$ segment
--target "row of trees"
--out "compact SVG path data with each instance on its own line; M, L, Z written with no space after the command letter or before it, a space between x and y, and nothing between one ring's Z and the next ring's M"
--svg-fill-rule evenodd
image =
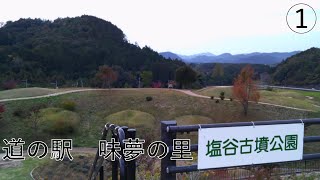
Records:
M235 79L241 71L246 65L247 64L236 64L216 63L205 63L201 64L191 64L190 66L196 70L202 78L204 86L227 85L232 85ZM261 74L269 74L269 78L272 73L271 71L271 67L267 65L256 64L252 64L251 67L255 69L254 78L255 79L259 79Z
M255 73L253 68L249 65L246 65L241 71L237 77L234 81L233 88L232 87L233 96L242 104L244 115L248 114L249 101L258 102L260 95L257 86L256 82L254 80ZM192 69L191 67L187 66L182 66L176 70L175 77L176 82L183 88L186 88L197 80L197 72ZM96 76L101 82L101 88L111 87L111 84L117 80L118 76L117 72L113 70L114 69L110 67L105 65L99 67L99 71L97 72ZM144 80L145 82L150 83L152 78L152 73L148 72L143 72L139 78ZM215 69L216 75L220 75L224 72L219 67Z
M95 76L96 81L96 85L101 87L104 88L109 88L122 77L119 73L122 73L116 70L120 68L114 67L110 67L106 65L102 65L104 66L100 66L98 71ZM193 83L198 80L197 79L197 72L190 67L188 66L182 66L176 70L173 77L172 77L177 83L179 87L183 88L187 88ZM152 71L143 71L140 73L136 73L136 81L138 81L137 87L160 87L164 86L161 84L169 83L173 83L172 79L169 77L163 81L164 80L154 79L156 78ZM128 82L125 83L128 85ZM125 84L124 87L126 87Z

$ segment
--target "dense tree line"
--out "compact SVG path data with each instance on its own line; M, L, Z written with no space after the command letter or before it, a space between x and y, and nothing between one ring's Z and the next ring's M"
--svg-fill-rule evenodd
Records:
M61 84L80 79L92 85L96 84L95 77L100 65L107 65L114 68L118 73L118 78L119 82L115 82L114 86L123 86L128 82L131 87L135 85L136 75L142 72L147 71L152 72L152 81L160 81L164 82L173 79L175 70L185 64L178 60L174 60L166 59L148 47L141 48L127 41L124 33L118 28L110 22L91 16L84 16L81 17L57 19L53 21L49 21L38 19L21 19L14 22L8 21L0 30L0 81L17 80L23 80L27 79L31 82L44 83L57 81Z
M276 84L296 86L301 86L316 85L320 86L320 48L312 48L297 54L289 58L281 63L275 68L274 67L273 79Z
M205 85L203 86L218 85L232 85L235 79L241 71L247 64L243 64L213 63L204 63L202 64L191 64L192 67L199 72L198 77L199 82L200 82ZM253 79L258 80L260 79L260 74L265 73L269 74L272 73L272 68L267 65L253 64L251 65L255 72L253 76Z
M241 70L247 64L222 64L216 63L190 64L191 69L179 60L166 59L147 46L142 48L127 41L124 33L118 27L107 21L91 16L85 16L59 19L52 21L37 19L23 19L13 22L9 21L0 28L0 79L3 89L14 89L16 81L32 83L37 85L55 83L61 85L81 82L87 86L116 87L149 87L156 83L156 87L163 86L169 81L176 80L179 87L199 88L209 85L231 85ZM260 74L272 75L271 83L283 85L309 85L320 84L320 49L312 48L289 58L273 68L266 65L251 65L255 71L253 78L258 80ZM101 79L98 68L105 65L109 67L115 72L116 79L111 82ZM191 77L186 79L188 73L191 73Z

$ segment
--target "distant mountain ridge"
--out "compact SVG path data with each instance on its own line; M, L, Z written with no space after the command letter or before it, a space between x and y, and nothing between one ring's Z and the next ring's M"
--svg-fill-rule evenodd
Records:
M225 53L220 55L215 55L211 53L203 53L192 55L187 56L185 55L179 55L171 52L167 52L161 53L159 54L166 58L177 59L183 60L184 62L191 63L235 63L235 64L239 63L260 64L269 64L267 65L277 64L281 63L284 60L302 51L294 51L292 52L277 52L267 53L255 52L247 54L239 54L233 55L229 53Z
M159 53L159 54L166 58L175 59L183 60L182 59L179 55L178 55L174 53L170 52L163 52Z

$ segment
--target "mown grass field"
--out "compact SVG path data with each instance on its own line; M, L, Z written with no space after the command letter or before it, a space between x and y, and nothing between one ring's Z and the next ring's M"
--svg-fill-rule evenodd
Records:
M50 159L46 158L41 160L37 159L28 158L20 163L22 164L17 167L0 168L0 179L3 180L32 180L30 173L35 167L41 166L48 163Z
M9 90L0 91L0 100L3 99L19 98L24 97L29 97L46 95L54 93L66 91L71 89L55 89L43 88L39 88L33 87L35 88L21 88Z
M264 102L281 105L299 108L311 110L316 111L314 112L320 111L320 92L311 92L303 91L291 90L287 90L273 89L272 91L264 90L260 90L260 96L261 94L260 102ZM221 91L225 92L225 97L227 98L232 97L232 91L231 87L210 87L208 88L195 91L194 92L202 95L219 97Z
M26 146L35 140L41 140L50 145L50 139L57 138L73 138L73 147L97 147L101 134L101 130L105 123L109 122L121 125L126 125L137 130L137 137L144 138L148 141L160 140L160 121L165 120L177 120L178 125L231 122L269 120L279 119L302 118L317 116L317 114L265 105L257 104L250 104L248 117L243 115L241 105L235 101L221 101L218 103L214 100L204 98L194 97L173 90L163 89L123 89L119 90L114 89L110 90L81 92L46 98L5 102L6 110L0 122L0 139L23 138L26 142ZM34 109L40 109L39 115L44 116L45 112L49 112L50 116L54 116L52 113L56 110L59 112L57 108L61 108L61 103L67 101L75 102L76 106L72 113L65 112L60 114L71 114L80 118L78 126L74 132L68 134L60 135L54 134L44 130L41 123L39 129L35 133L32 122L32 117L28 113ZM27 175L32 169L39 165L37 160L27 159L22 167L14 168L7 168L0 170L0 177L6 177L6 179L18 179ZM84 173L82 159L74 165L57 166L53 160L45 163L51 167L62 168L71 166L67 172L72 173L72 169L76 168L80 173ZM310 126L307 131L307 135L319 135L319 128L315 126ZM193 144L197 142L197 134L192 133L189 135L178 135L178 137L185 138L191 138ZM313 146L306 146L306 152L319 151L318 147ZM48 174L53 173L48 169L38 169L44 171ZM146 101L146 96L150 96L154 99L151 101ZM310 96L306 94L294 97L300 97L299 101L303 101L301 96ZM312 101L318 101L317 93ZM226 88L226 98L230 97ZM5 146L1 140L0 147Z
M144 89L132 90L116 90L96 91L82 92L58 96L38 99L15 101L5 103L6 111L0 121L0 139L16 137L15 138L21 137L29 143L35 140L35 136L32 127L32 122L27 113L35 107L41 107L45 108L52 107L59 107L60 103L67 100L75 102L76 106L75 112L80 116L80 124L75 133L64 135L56 135L41 131L37 132L37 137L46 142L53 138L60 138L64 137L73 139L74 146L96 147L100 136L100 132L103 125L109 121L106 118L112 114L127 110L134 110L150 114L148 117L153 116L154 120L145 122L145 126L137 126L137 131L145 135L144 128L153 125L152 131L147 132L150 138L159 138L159 129L161 120L172 120L182 116L191 115L198 115L210 118L212 123L242 121L250 121L280 119L297 118L302 118L308 115L304 112L263 105L251 105L249 114L246 118L242 113L241 107L237 102L223 101L217 103L210 99L199 98L186 95L175 91L164 89ZM117 118L113 117L109 120L121 125L130 125L133 129L138 121L128 122L122 114ZM146 101L146 96L153 96L153 101ZM22 115L17 116L17 111Z

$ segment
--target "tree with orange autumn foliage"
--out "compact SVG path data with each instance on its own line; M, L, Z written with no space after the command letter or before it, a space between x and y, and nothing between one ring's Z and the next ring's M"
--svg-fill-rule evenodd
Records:
M117 80L118 76L118 74L110 67L106 65L104 65L99 67L99 70L96 75L97 78L102 81L102 88L107 88L105 87L111 88L111 84Z
M258 102L260 95L258 91L257 87L254 81L253 82L254 70L250 65L246 65L241 71L237 78L235 79L234 84L232 89L233 93L233 96L242 104L244 112L244 115L247 115L248 111L249 101L251 101Z

